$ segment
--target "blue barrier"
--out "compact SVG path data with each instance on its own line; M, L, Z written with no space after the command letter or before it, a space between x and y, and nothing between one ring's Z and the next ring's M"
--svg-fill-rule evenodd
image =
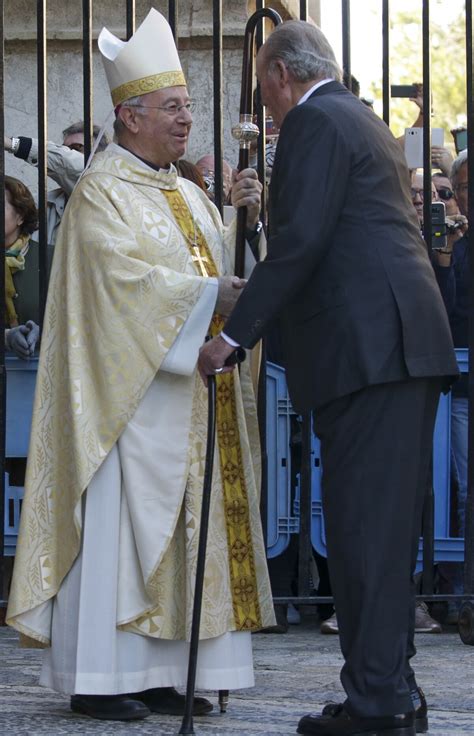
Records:
M267 554L270 558L280 555L289 544L290 535L299 532L299 510L298 487L291 489L291 457L290 444L291 424L297 416L292 407L288 396L284 370L278 366L267 363L267 446L268 468ZM464 539L450 537L450 437L449 424L451 399L449 395L441 397L434 434L433 475L435 502L435 561L461 561L464 557ZM37 369L37 358L27 362L7 355L6 361L7 379L6 458L26 458L28 450L31 420ZM321 469L319 441L313 436L311 449L312 475L312 511L311 534L313 546L319 554L326 556L326 543L322 505ZM10 486L8 473L5 482L5 511L4 522L6 555L14 555L23 489L18 486ZM468 372L467 350L456 350L461 372Z
M299 532L299 488L291 490L291 455L289 447L289 418L295 415L287 393L284 369L268 362L267 367L267 455L268 459L267 556L271 558L281 554L289 544L290 534ZM434 561L464 561L464 538L450 537L451 517L450 509L451 493L451 456L450 427L451 395L441 395L435 426L433 445L433 484L435 500L434 543ZM313 435L311 449L312 485L311 520L311 538L314 549L323 556L327 554L322 502L320 448L318 439ZM459 348L456 352L460 372L468 372L468 350ZM418 566L422 561L422 541L420 540Z
M268 482L267 547L267 554L269 558L279 556L289 544L291 534L299 531L299 518L292 513L291 482L290 433L291 429L291 417L297 417L292 408L288 397L284 370L268 362L267 367L267 413L266 432L267 436Z
M6 356L5 360L7 377L6 414L6 458L26 458L28 451L38 359L34 358L28 361L21 360L12 356ZM5 473L4 539L4 555L13 556L15 552L24 487L10 485L9 473Z
M16 547L16 543L19 529L20 514L24 488L17 486L10 486L9 479L9 474L5 472L5 498L4 521L4 556L14 556Z
M11 356L7 356L5 360L7 375L6 416L6 457L27 457L28 449L35 387L38 362L37 358L26 361Z

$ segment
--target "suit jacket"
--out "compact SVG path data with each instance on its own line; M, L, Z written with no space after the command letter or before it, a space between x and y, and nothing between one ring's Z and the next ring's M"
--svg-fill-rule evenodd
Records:
M447 316L410 197L409 175L402 150L383 121L338 82L330 82L317 89L307 101L289 111L281 128L270 189L270 235L267 258L257 265L224 331L245 347L252 347L272 325L281 331L289 394L297 412L308 410L370 385L416 377L458 375Z

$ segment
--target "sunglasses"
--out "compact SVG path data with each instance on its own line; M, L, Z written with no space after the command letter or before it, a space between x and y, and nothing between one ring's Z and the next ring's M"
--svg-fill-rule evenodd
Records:
M440 188L436 191L438 192L438 196L443 200L448 201L452 198L454 197L454 193L451 189L447 188Z

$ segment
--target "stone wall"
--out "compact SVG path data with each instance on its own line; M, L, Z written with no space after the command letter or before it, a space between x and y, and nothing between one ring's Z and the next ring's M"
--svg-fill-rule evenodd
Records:
M48 104L48 138L60 143L63 128L83 117L82 84L82 3L77 0L49 0L47 20ZM36 18L33 0L5 0L5 130L7 135L37 136ZM191 95L198 102L187 157L191 162L213 150L212 100L213 96L212 67L212 2L208 0L189 1L181 0L179 7L178 27L180 55ZM255 1L223 0L223 80L224 156L234 166L238 160L238 147L231 137L231 127L238 120L243 32L248 14L255 9ZM93 3L93 36L95 40L103 25L122 38L125 34L125 1L101 0ZM104 72L94 39L93 67L94 119L99 125L105 121L112 108ZM6 173L20 177L36 193L36 170L6 154ZM161 0L136 0L136 21L138 26L152 6L167 15L168 3ZM299 11L299 0L279 0L268 4L278 10L285 18L296 17ZM313 19L319 20L318 2L314 0L309 4ZM111 118L107 129L111 130Z

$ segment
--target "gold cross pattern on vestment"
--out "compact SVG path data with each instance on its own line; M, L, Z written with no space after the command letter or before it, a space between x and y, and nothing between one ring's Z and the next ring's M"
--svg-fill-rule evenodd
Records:
M196 263L200 271L202 276L207 277L209 275L206 269L205 262L209 263L209 259L204 255L202 255L199 246L195 244L191 245L194 255L191 256L192 260Z

